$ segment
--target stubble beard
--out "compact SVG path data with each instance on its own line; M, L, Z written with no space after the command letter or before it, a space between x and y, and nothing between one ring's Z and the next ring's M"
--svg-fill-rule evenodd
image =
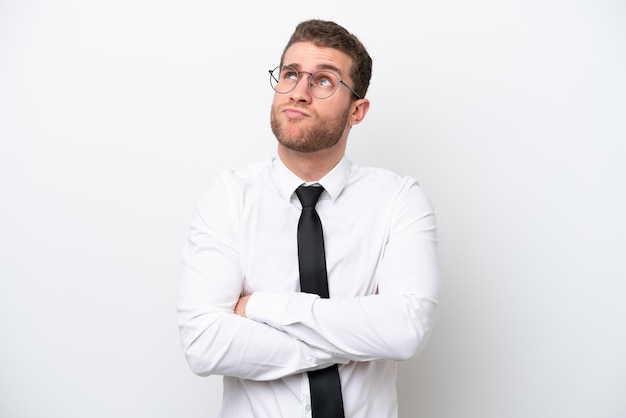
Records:
M278 118L276 108L273 106L271 110L271 128L279 143L286 148L297 152L310 153L330 148L336 145L340 140L346 127L349 116L350 108L335 118L321 121L316 125L306 130L298 130L297 133L289 133L286 124L299 123L302 121L288 121L283 120L283 125Z

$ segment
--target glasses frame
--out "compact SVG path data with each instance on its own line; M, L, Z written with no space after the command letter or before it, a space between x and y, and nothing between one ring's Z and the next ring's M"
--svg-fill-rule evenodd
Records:
M339 84L344 86L350 90L358 99L363 99L360 95L355 92L355 90L342 80L335 72L328 70L322 70L311 73L306 71L299 71L294 68L290 66L284 65L282 66L281 65L269 70L270 78L270 85L275 92L279 94L287 94L294 90L302 78L301 79L300 74L309 74L309 80L307 84L312 96L317 98L321 100L326 99L332 96L338 89ZM319 97L314 94L311 89L312 85L310 81L316 73L320 72L325 72L333 74L337 79L339 83L335 89L328 96L324 97ZM278 69L291 69L296 73L297 79L292 88L284 92L280 92L276 90L272 84L272 78L276 83L280 82L274 77L273 73Z

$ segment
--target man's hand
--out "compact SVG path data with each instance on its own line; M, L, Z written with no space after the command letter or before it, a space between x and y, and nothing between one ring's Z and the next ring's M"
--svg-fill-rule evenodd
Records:
M246 316L246 306L249 299L251 295L248 295L240 297L235 307L235 314L245 318Z

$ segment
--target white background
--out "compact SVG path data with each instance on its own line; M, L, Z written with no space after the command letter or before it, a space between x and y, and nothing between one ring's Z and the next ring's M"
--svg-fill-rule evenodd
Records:
M386 167L417 178L430 196L438 215L442 288L439 321L428 345L416 359L401 364L398 380L402 418L622 418L626 416L626 202L626 4L617 0L436 1L286 2L132 1L0 0L0 416L7 418L215 418L222 397L220 377L198 378L188 369L177 337L175 303L182 251L191 214L203 188L218 171L273 156L276 144L269 128L270 90L267 71L277 64L284 45L298 21L315 17L335 20L359 36L374 58L370 114L351 134L348 154L355 162Z

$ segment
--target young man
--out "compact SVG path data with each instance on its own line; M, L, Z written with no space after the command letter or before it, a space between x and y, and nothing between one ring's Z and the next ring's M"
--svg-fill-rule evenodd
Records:
M271 111L271 127L278 141L277 157L240 170L223 173L212 183L196 209L186 247L178 303L179 328L184 352L193 371L200 376L224 375L222 417L315 417L386 418L397 417L396 362L414 357L424 345L433 326L439 289L436 226L432 205L416 181L384 169L358 166L345 157L346 143L351 127L362 122L371 104L365 97L371 74L372 59L358 39L333 21L310 20L299 24L285 48L278 67L269 73L275 93ZM316 189L317 202L301 204L300 197ZM305 231L299 226L320 219L322 227L314 226ZM315 253L316 261L308 261L308 251Z

